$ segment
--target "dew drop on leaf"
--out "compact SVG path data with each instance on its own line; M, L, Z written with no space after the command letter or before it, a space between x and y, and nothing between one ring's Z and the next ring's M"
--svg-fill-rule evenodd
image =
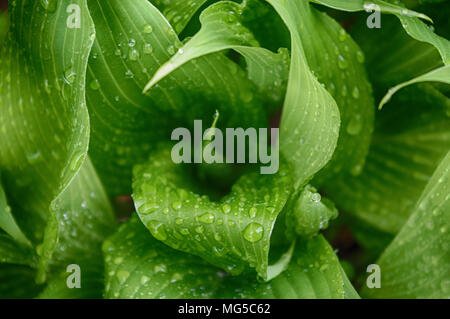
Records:
M182 205L180 201L176 201L172 203L172 208L176 210L179 210L180 209Z
M147 223L147 227L155 238L162 241L167 239L167 236L164 225L162 222L155 220L151 220L151 221Z
M43 8L48 12L54 12L56 10L57 4L57 0L40 0L40 2Z
M90 88L93 90L98 90L100 87L99 81L97 80L93 80L90 84Z
M222 211L226 214L230 213L231 209L230 205L226 204L225 203L222 207Z
M353 92L352 90L352 94L353 98L358 99L360 95L360 91L359 91L358 87L354 87Z
M214 222L215 218L213 214L209 213L206 213L197 218L199 221L206 224L212 224Z
M128 44L129 47L134 47L136 44L136 40L134 38L130 38Z
M150 43L146 43L143 48L144 55L145 54L151 54L153 51L152 45Z
M152 33L153 29L151 25L148 24L144 26L143 31L143 32L148 34L151 33Z
M243 235L246 240L253 243L258 241L262 238L264 229L262 225L254 222L247 225L243 232Z
M123 270L119 270L116 274L116 276L118 279L121 285L122 284L128 279L128 278L130 274L128 271Z
M140 56L138 51L135 49L131 49L129 52L129 58L131 61L135 61L138 60L139 56Z
M349 135L358 135L362 128L362 124L361 119L359 115L355 115L350 121L348 125L347 126L346 130Z

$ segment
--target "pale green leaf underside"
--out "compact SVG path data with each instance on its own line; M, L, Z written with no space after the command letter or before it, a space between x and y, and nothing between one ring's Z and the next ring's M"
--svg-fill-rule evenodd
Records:
M381 289L364 289L363 294L371 297L394 298L450 298L450 231L449 227L450 213L450 151L442 161L429 181L410 218L377 262L380 266L382 273Z
M321 236L296 244L294 255L286 271L267 283L258 283L253 276L248 277L244 275L235 277L226 274L195 256L179 252L168 248L150 236L142 225L137 219L133 218L126 224L121 226L116 234L107 240L103 247L106 263L106 298L288 298L344 298L344 282L339 263L332 249Z
M260 175L258 171L245 174L233 185L230 193L217 202L195 192L196 186L191 182L192 177L189 166L177 165L172 162L169 148L154 154L145 165L139 165L134 168L133 197L139 217L155 237L173 248L200 256L212 264L234 274L239 273L250 266L264 279L268 278L267 272L271 233L278 215L284 207L292 189L292 184L288 168L282 162L277 175Z

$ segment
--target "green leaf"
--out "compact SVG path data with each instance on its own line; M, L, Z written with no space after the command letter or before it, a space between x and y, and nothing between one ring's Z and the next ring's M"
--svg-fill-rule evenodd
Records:
M109 194L114 195L131 193L131 167L146 160L159 141L170 140L171 131L178 127L192 128L194 119L208 120L217 109L221 115L220 125L224 127L267 127L266 113L254 85L237 65L222 54L213 54L186 64L143 96L142 91L152 74L182 46L171 26L158 10L147 0L126 1L89 1L89 8L96 27L97 37L89 60L87 84L87 98L91 119L92 130L90 148L90 156Z
M50 279L43 290L38 294L37 299L98 299L103 297L104 285L104 271L103 267L99 268L97 267L91 268L85 266L80 268L80 288L69 288L66 281L71 274L70 272L63 272L58 274ZM102 258L102 256L97 256L96 258Z
M328 6L335 9L354 12L354 11L369 10L374 10L374 6L379 6L381 11L381 12L393 14L401 16L417 17L433 22L430 18L425 15L388 2L380 0L374 0L369 2L364 0L310 0L313 2Z
M51 211L52 215L46 229L43 243L37 248L40 256L39 267L39 281L43 282L48 272L50 277L66 270L67 265L74 264L79 265L83 274L89 277L99 276L103 271L101 252L101 245L106 236L112 233L115 225L114 216L108 199L89 159L87 159L76 177L65 191L53 202ZM97 292L97 296L101 297L101 288ZM85 288L90 289L89 285L83 285L82 290ZM92 293L87 291L87 297ZM82 292L76 292L82 295Z
M219 291L220 298L267 299L343 299L345 295L344 287L345 275L341 270L339 262L331 247L322 236L318 236L311 239L298 242L291 262L286 270L274 279L266 283L259 283L248 278L236 277L230 277L224 281L223 287Z
M307 6L301 11L303 32L300 33L310 67L318 74L320 82L326 84L329 91L336 100L340 108L342 123L346 130L346 134L341 134L331 167L322 175L330 175L330 171L337 172L344 168L348 171L361 171L366 156L373 127L374 110L370 85L365 76L365 71L362 63L364 58L362 52L340 26L326 15L311 9ZM165 64L157 71L145 89L149 89L166 76L187 62L204 55L231 48L242 54L246 58L250 79L274 101L280 100L280 96L285 93L285 88L282 84L287 77L287 60L282 51L276 55L265 49L259 47L251 32L242 25L248 15L253 14L246 8L246 3L239 5L231 2L223 1L211 6L201 13L200 19L202 26L201 30L189 41ZM313 37L306 36L313 33L317 34ZM354 148L353 152L347 151L350 147Z
M430 179L414 209L412 214L399 233L377 262L380 266L382 279L380 289L364 289L362 294L377 298L450 298L450 292L450 234L448 221L450 220L450 153L449 151Z
M286 228L293 233L302 237L309 238L316 235L319 231L328 227L328 222L333 219L337 218L338 212L333 203L326 198L321 198L321 196L314 187L307 185L301 192L294 202L292 209L286 211Z
M0 264L0 299L5 298L11 299L14 298L33 298L42 290L42 286L36 285L34 279L35 275L35 270L28 266L13 264Z
M291 192L292 184L286 164L280 163L279 173L272 175L260 175L258 170L243 175L233 186L230 193L217 202L200 195L192 181L192 173L187 166L173 164L170 149L163 149L149 159L148 164L136 166L134 170L133 191L133 199L140 218L155 238L176 249L197 255L214 265L234 274L238 274L250 265L262 278L267 279L270 237L278 215L284 207Z
M351 29L351 33L354 37L365 53L367 69L371 82L376 89L378 94L384 94L384 91L394 85L408 80L421 75L437 68L443 65L441 57L435 47L427 43L421 42L409 36L398 22L396 16L384 16L382 20L382 27L378 29L368 29L366 23L366 16L362 15L358 21Z
M8 31L9 25L9 17L7 12L5 11L0 11L0 45L2 45Z
M137 218L133 218L125 224L121 225L116 233L104 242L103 249L105 260L105 298L199 298L212 297L220 282L219 269L210 265L202 259L196 256L179 252L168 247L152 237Z
M301 17L300 32L299 32L309 66L313 73L326 88L335 100L339 108L341 124L341 129L336 149L331 160L326 168L322 170L314 180L314 185L319 185L328 180L332 183L332 177L342 171L357 174L362 170L369 147L373 130L374 114L375 110L371 85L368 81L364 64L364 54L344 28L326 14L321 12L310 6L305 5L299 13Z
M6 263L19 265L23 265L34 266L36 263L36 257L34 251L29 247L20 244L7 234L0 230L0 263Z
M190 61L203 56L228 49L233 49L240 53L246 58L249 70L249 77L263 90L270 86L275 86L275 82L281 84L284 78L287 78L287 58L282 52L277 55L265 49L259 47L251 32L241 24L242 19L243 6L230 1L221 1L205 9L200 16L200 20L202 27L200 31L182 47L178 51L170 60L160 67L153 77L143 90L147 91L162 79L175 70Z
M317 80L309 68L302 43L300 24L303 19L302 14L309 5L307 1L297 1L289 0L285 1L275 0L268 1L273 6L285 23L291 34L291 64L288 85L280 127L280 149L284 156L292 163L296 187L303 185L330 160L337 144L340 121L339 110L333 98Z
M21 244L31 246L31 244L19 227L16 222L11 212L11 208L7 204L6 196L3 189L2 185L0 183L0 228L3 229L7 233L15 240Z
M434 46L439 52L445 65L450 63L450 42L446 39L435 34L430 27L417 18L421 18L433 22L430 18L425 15L416 12L397 5L391 4L387 2L376 0L368 2L361 0L315 0L313 1L336 9L347 11L360 11L364 10L375 11L375 6L379 6L381 12L393 14L397 16L406 32L415 39L419 41L426 42Z
M341 271L343 280L344 290L344 298L347 299L361 299L361 298L358 294L353 286L341 266Z
M0 163L5 187L11 195L11 205L15 204L21 208L16 217L18 223L31 241L39 241L48 216L50 203L70 182L77 172L83 161L88 148L89 122L85 99L85 74L88 56L95 36L94 29L85 0L63 0L50 2L38 1L14 1L15 6L10 6L11 27L5 43L1 46L0 61L2 67L0 71L0 136ZM68 28L67 23L68 16L66 9L71 3L80 6L80 28Z
M344 298L343 274L336 256L327 242L320 236L300 243L296 246L293 258L287 270L268 283L260 283L248 276L230 276L195 256L179 252L168 248L150 236L143 226L135 217L120 227L117 233L105 242L103 247L105 255L106 275L105 298L244 298Z
M193 0L189 1L181 0L155 0L151 2L162 12L164 16L170 23L178 34L181 33L197 11L208 1L206 0Z
M420 76L406 82L397 85L390 89L388 93L384 96L379 105L380 110L392 97L396 92L403 88L407 86L415 83L431 81L445 83L450 85L450 65L449 65L439 68Z
M431 86L422 84L406 88L393 97L392 106L384 108L377 119L373 142L363 172L357 177L344 175L324 188L325 193L335 202L340 211L344 211L356 217L379 231L393 235L397 233L407 220L430 177L439 163L450 147L450 118L447 113L450 106L449 99Z

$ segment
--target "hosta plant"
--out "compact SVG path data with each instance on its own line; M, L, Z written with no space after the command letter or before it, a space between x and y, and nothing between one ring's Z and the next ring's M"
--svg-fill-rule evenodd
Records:
M450 47L449 2L445 0L372 1L354 0L253 0L231 1L205 0L9 0L8 11L0 13L0 298L403 298L450 298ZM191 147L193 155L209 149L221 128L273 128L271 139L252 147L278 154L275 173L262 175L259 163L231 163L215 150L216 162L177 163L173 158L173 131L180 127L191 131L200 119L209 139Z

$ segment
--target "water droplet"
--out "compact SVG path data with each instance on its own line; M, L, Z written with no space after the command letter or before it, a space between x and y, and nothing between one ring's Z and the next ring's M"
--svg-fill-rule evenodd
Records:
M121 285L122 284L128 279L128 278L130 274L128 271L123 270L119 270L116 275Z
M243 234L244 238L248 241L253 243L258 241L262 238L264 229L262 225L258 223L251 223L247 225L248 226L244 229Z
M350 121L348 125L347 126L346 130L349 135L358 135L362 128L362 123L359 115L355 115Z
M114 53L116 56L120 56L121 54L121 50L118 48L117 48Z
M190 232L189 231L187 228L182 228L181 230L180 228L180 233L183 235L189 235Z
M64 80L67 84L71 85L74 81L76 76L76 74L71 67L64 72Z
M248 102L252 101L254 95L253 94L250 90L243 90L240 95L242 100L243 100L243 101L248 103Z
M97 80L93 80L90 84L90 88L93 90L98 90L100 87L99 81Z
M183 223L183 219L181 218L177 218L176 217L175 222L177 225L181 225Z
M338 55L338 64L339 68L344 69L346 69L348 67L348 63L346 59L341 55Z
M200 234L204 232L204 227L200 225L201 226L197 226L195 229L196 232Z
M49 94L51 93L51 85L49 83L48 79L45 79L44 83L44 87L45 91Z
M249 217L252 218L256 217L257 209L256 207L252 207L251 209L250 207L249 213Z
M321 195L319 193L316 193L312 194L311 198L313 202L318 203L321 201Z
M118 265L122 263L123 262L123 258L122 257L119 257L115 258L113 262L114 262L114 264Z
M140 282L141 285L145 285L149 280L150 278L144 275L144 276L141 277Z
M129 58L131 61L135 61L138 60L139 56L140 56L138 51L135 49L131 49L129 52Z
M347 34L345 30L344 29L340 29L339 32L339 33L338 37L340 41L345 41L347 37Z
M172 45L167 48L167 51L170 55L174 55L175 53L175 47Z
M40 2L43 8L48 12L52 12L56 11L57 4L57 0L41 0Z
M160 265L155 265L153 270L154 270L155 273L166 272L167 270L167 269L166 265L162 264L158 264Z
M360 63L364 63L365 59L365 57L362 51L360 50L359 49L356 53L356 57L358 62Z
M136 40L134 38L130 38L128 44L129 47L134 47L136 44Z
M206 224L212 224L214 222L215 218L211 213L206 213L197 218L199 221Z
M178 51L178 54L182 55L183 53L184 55L184 50L180 48Z
M167 239L167 236L164 225L162 222L155 220L151 220L151 221L147 223L147 227L151 232L152 234L156 239L161 240L163 241Z
M170 283L174 283L175 282L183 279L183 275L179 273L174 273L172 276L170 281L172 282Z
M143 31L143 32L148 34L151 33L152 33L153 29L151 25L148 24L144 26Z
M128 70L125 72L125 76L128 78L133 78L134 76L134 74L130 71L132 70Z
M172 203L172 208L176 210L180 209L182 205L183 204L179 201L176 201Z
M361 174L362 170L362 165L358 164L359 165L356 165L352 167L350 172L353 176L357 176Z
M155 203L146 203L139 207L139 213L143 215L151 214L152 213L156 211L159 207L160 206L153 204Z
M230 213L231 209L230 205L226 204L225 203L222 207L222 211L226 214Z
M341 93L343 97L347 96L348 93L348 89L346 85L343 85Z
M32 164L38 162L41 156L41 154L38 150L37 152L29 153L27 156L27 158L30 164Z
M153 48L151 44L150 43L146 43L143 48L143 52L146 54L151 54L153 52Z
M360 95L360 91L359 91L358 87L354 87L352 93L353 98L358 99Z

